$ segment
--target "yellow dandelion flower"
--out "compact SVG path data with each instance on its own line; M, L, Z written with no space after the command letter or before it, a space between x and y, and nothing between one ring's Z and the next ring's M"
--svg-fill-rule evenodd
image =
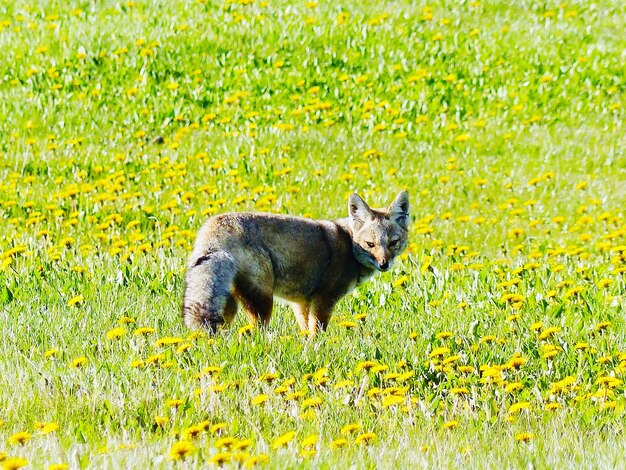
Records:
M76 305L84 301L84 299L83 295L77 295L68 300L67 305L69 307Z
M232 456L230 452L221 452L216 454L215 454L209 459L210 463L221 466L227 463L231 460Z
M52 464L47 467L47 470L68 470L69 468L69 464L65 463L61 463L57 464Z
M45 358L49 358L55 355L59 352L59 350L55 348L52 348L45 351L44 356Z
M528 402L518 402L511 405L508 410L510 414L516 414L522 410L525 409L530 409L530 403Z
M41 422L36 424L36 426L40 433L44 435L47 434L57 431L59 427L59 424L55 422Z
M302 402L301 407L303 409L317 407L321 405L322 403L322 399L318 397L314 397L307 399Z
M183 439L186 440L195 439L199 437L200 435L204 430L204 428L198 425L193 425L183 430L182 435Z
M531 440L534 436L532 433L519 433L515 435L515 441L520 442L527 442Z
M559 403L553 402L545 405L545 409L548 411L553 411L558 409L562 409L562 405Z
M524 387L523 383L517 382L513 382L508 384L505 386L505 391L508 393L512 393L523 389Z
M281 447L285 446L294 439L296 434L294 431L290 431L275 439L272 444L272 448L276 450L277 449Z
M195 449L195 448L191 442L185 440L174 443L170 450L169 455L169 460L183 460L191 454Z
M259 405L266 402L269 398L270 397L266 394L262 394L255 397L251 400L252 405Z
M155 347L159 347L178 344L183 342L184 340L183 338L177 337L165 337L160 339L155 342Z
M548 338L561 331L561 328L557 327L549 327L544 330L540 333L539 338L540 340L544 340Z
M71 366L75 368L80 368L85 365L88 361L88 360L86 357L82 356L77 358L76 358L71 361Z
M11 444L18 444L23 445L23 444L31 439L31 435L30 433L26 431L22 431L14 434L8 439L8 443Z
M205 366L201 371L201 375L206 375L213 376L218 374L222 371L222 367L218 366Z
M10 457L2 461L2 466L3 470L15 470L19 469L28 465L28 460L20 457Z
M452 429L456 428L459 424L459 421L455 420L451 420L451 421L446 422L442 425L442 429L446 430L447 429Z
M211 426L210 431L210 433L215 434L219 434L224 430L226 429L227 425L226 423L222 422L218 423L217 423Z
M231 446L233 450L245 450L253 446L254 442L250 439L244 439L236 442Z
M254 324L248 324L244 326L239 328L238 333L240 335L244 335L249 333L254 330L255 326Z
M165 401L165 406L171 408L177 408L185 402L181 399L169 399Z
M319 439L318 435L311 435L307 437L301 442L301 446L302 448L306 448L315 447L316 446L319 440Z
M251 456L244 464L245 469L246 468L252 468L257 465L263 465L268 463L269 461L269 456L265 454L259 454L257 455Z
M347 439L343 438L338 438L340 439L336 439L331 442L331 449L337 449L347 447L349 443Z
M110 340L117 339L121 338L126 332L126 330L122 327L117 327L110 330L106 333L106 338Z
M156 416L154 419L154 421L157 427L163 427L169 423L169 419L168 417L160 416Z
M270 383L277 379L280 376L276 373L266 373L262 375L261 375L258 380L260 382L265 382Z
M382 402L382 406L384 407L388 407L403 404L405 400L404 396L391 395L385 397Z
M214 444L214 447L218 449L231 449L236 443L237 442L235 438L228 436L226 436L216 440Z
M611 324L612 323L608 321L604 321L599 323L594 327L594 330L597 332L604 330L610 326Z
M376 434L372 432L369 432L361 434L355 438L355 444L367 444L375 442L377 438Z
M362 361L358 363L356 367L356 371L357 373L361 371L368 371L372 368L378 365L378 363L373 361Z
M134 331L134 335L137 336L146 335L151 334L155 332L155 329L151 327L139 327Z
M450 348L446 347L437 347L433 349L429 355L430 358L441 357L446 355L450 353Z
M455 335L452 332L448 331L444 331L437 333L435 336L436 339L446 339L451 337Z
M618 386L622 383L622 380L618 379L614 377L606 376L602 376L597 379L596 384L604 386L608 388L614 388Z

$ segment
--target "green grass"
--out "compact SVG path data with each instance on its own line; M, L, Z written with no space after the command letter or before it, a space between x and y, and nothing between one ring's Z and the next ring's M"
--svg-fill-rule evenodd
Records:
M0 461L10 469L21 456L33 469L64 462L71 468L171 468L170 451L179 440L192 443L188 467L210 463L226 436L244 448L222 457L275 468L352 466L357 467L617 467L624 461L626 259L625 40L626 8L621 2L531 2L347 2L179 2L150 2L17 2L0 8L0 335ZM214 338L189 334L180 318L184 268L197 229L212 213L257 210L330 218L345 217L349 192L357 191L375 206L386 204L402 188L409 190L412 206L411 246L391 272L379 275L339 303L328 332L312 339L300 336L292 312L278 304L269 329L239 334L247 319L240 312L231 328ZM295 431L293 440L275 449L276 438ZM56 423L59 429L43 434L40 423ZM360 424L355 433L342 435L343 426ZM22 445L14 442L24 430L31 435ZM185 434L203 422L197 438ZM139 327L152 327L152 333L134 335ZM372 370L360 370L366 360L377 363ZM332 442L343 438L346 446L334 450Z

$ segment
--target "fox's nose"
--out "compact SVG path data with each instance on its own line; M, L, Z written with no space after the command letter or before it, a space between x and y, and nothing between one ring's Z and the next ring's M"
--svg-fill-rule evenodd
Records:
M381 270L386 271L389 267L389 262L387 261L384 262L379 264Z

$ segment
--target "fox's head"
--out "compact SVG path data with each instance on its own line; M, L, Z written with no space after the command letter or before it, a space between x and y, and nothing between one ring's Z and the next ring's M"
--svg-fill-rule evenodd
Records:
M349 198L349 223L352 234L354 255L359 262L365 266L386 272L391 266L395 258L406 249L408 242L409 208L408 192L401 191L387 209L371 209L358 194L352 194Z

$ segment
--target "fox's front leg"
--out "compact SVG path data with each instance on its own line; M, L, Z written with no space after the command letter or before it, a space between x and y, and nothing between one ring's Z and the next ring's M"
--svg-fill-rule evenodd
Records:
M310 306L308 320L308 331L313 335L317 334L318 331L324 331L327 327L332 314L332 310L336 302L336 301L328 299L316 299Z
M301 329L301 331L305 332L309 330L309 324L308 326L309 316L309 309L310 307L308 303L291 303L291 306L294 312L297 322Z

